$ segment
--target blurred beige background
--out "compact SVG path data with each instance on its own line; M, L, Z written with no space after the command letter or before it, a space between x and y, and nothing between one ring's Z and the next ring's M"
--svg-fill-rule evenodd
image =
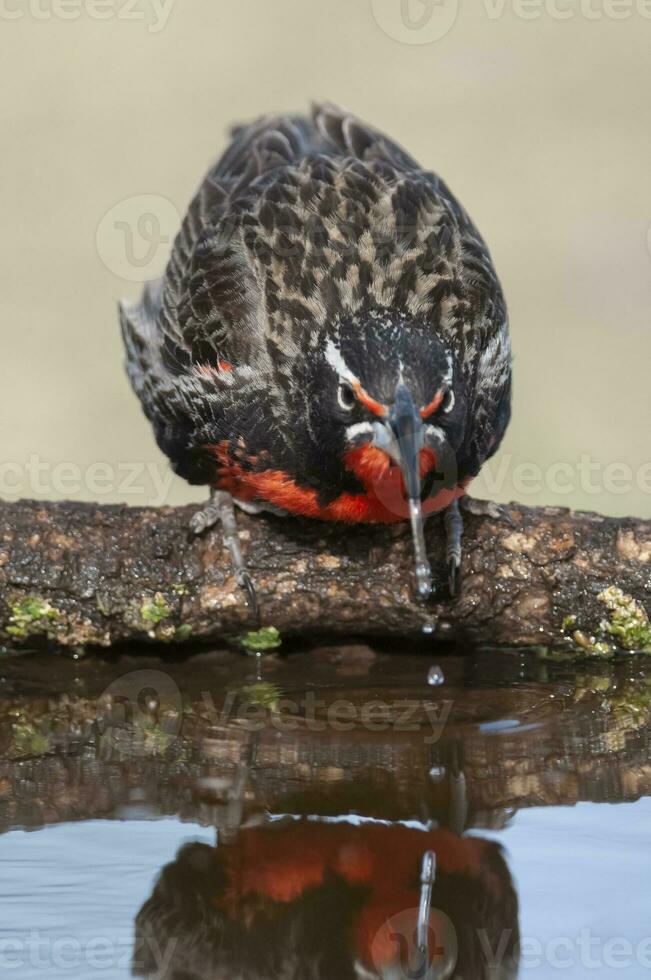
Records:
M177 221L210 161L225 146L227 125L269 111L304 109L312 96L340 102L402 142L416 157L442 174L474 217L492 250L509 301L515 354L515 417L502 450L474 491L482 496L571 505L616 514L651 514L651 235L651 56L651 5L643 0L460 0L326 0L137 0L0 0L2 158L1 209L0 495L174 503L205 496L171 476L124 376L116 310L119 296L136 297L140 280L160 271Z

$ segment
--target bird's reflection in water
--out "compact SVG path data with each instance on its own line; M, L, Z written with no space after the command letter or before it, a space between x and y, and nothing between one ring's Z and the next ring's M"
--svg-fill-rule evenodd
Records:
M218 847L197 843L187 844L161 873L151 896L137 915L133 975L169 980L342 980L349 978L380 978L384 980L505 979L517 975L518 902L500 845L475 837L462 837L446 830L427 831L399 824L357 823L329 823L302 819L281 821L243 829L232 843ZM431 889L421 882L424 855L433 852L436 871ZM431 900L428 928L417 928L427 900ZM419 952L419 936L425 936L425 954Z

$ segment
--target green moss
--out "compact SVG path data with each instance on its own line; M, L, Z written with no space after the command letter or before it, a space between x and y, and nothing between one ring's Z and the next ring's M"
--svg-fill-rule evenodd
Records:
M274 627L265 627L259 630L246 633L240 640L241 645L251 652L262 652L280 647L282 642L279 631Z
M161 592L156 592L151 600L143 603L140 608L140 613L143 621L151 627L157 626L171 615L172 611Z
M280 688L276 685L269 683L262 682L252 685L245 686L239 689L238 693L241 700L245 703L268 708L275 711L282 693Z
M634 678L623 680L608 676L587 674L589 675L577 675L574 701L580 702L586 699L596 699L600 702L601 710L607 712L616 722L611 727L614 732L619 728L634 729L638 730L648 725L651 715L651 678Z
M609 620L603 620L601 626L603 631L611 636L620 647L628 651L644 652L651 653L651 625L647 614L643 607L631 597L615 586L611 586L600 593L598 599L606 606L610 613Z
M172 586L172 590L176 595L180 596L184 596L188 594L188 587L184 584L178 583L173 585Z
M651 679L636 682L632 682L622 687L611 701L611 708L615 715L627 719L631 719L641 727L648 724L651 711Z
M612 644L604 641L593 635L589 635L581 630L574 630L572 634L572 638L579 653L594 657L611 657L614 652Z
M47 601L35 596L31 596L10 605L11 613L6 631L11 636L22 639L32 635L50 633L54 624L60 617L61 613Z
M546 659L565 659L591 657L606 658L613 657L619 649L631 652L651 652L651 625L645 609L631 597L615 586L609 586L598 595L598 600L606 606L610 614L608 619L603 619L594 634L579 627L577 615L565 616L561 625L565 649L549 651Z
M193 629L190 624L182 624L176 628L174 635L174 640L181 642L188 640L192 635Z
M45 733L39 730L36 725L23 720L20 720L12 725L12 736L10 746L10 754L14 756L41 755L48 751L49 747L49 736Z
M151 727L143 726L144 746L146 752L154 754L159 754L163 753L173 744L176 739L176 734L165 730L161 725L152 725Z

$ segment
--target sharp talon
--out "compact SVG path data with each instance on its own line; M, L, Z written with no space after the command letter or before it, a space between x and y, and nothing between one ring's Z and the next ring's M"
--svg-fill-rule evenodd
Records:
M510 526L515 526L513 521L505 505L493 504L486 508L486 515L496 520L506 523Z
M241 550L233 500L230 494L223 491L212 490L208 506L194 514L188 523L190 540L202 534L219 523L221 523L223 543L230 555L232 568L239 586L245 589L250 610L255 621L259 626L259 609L256 591L245 566Z
M469 513L475 516L484 517L488 517L506 523L510 526L516 526L505 505L497 504L492 501L488 501L470 497L465 497L460 500L461 507Z
M506 507L500 508L501 512L501 519L511 527L516 527L515 522L512 518Z
M245 571L238 576L238 584L247 592L247 601L253 617L255 621L259 624L259 607L257 593L249 573Z
M194 521L194 518L190 522L187 535L188 541L192 542L195 539L203 533L203 527L199 526L199 523Z
M189 523L189 534L191 538L199 536L205 532L211 525L206 519L202 511L198 513L194 514Z
M448 559L448 584L450 597L455 598L458 594L458 586L459 582L458 578L459 566L459 562L455 559Z

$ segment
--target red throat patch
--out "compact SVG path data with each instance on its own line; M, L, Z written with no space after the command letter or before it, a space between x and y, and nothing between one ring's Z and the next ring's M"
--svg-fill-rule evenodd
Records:
M409 514L401 468L383 451L369 445L350 450L345 457L345 466L357 476L366 489L363 493L342 492L339 497L327 504L320 504L316 490L299 486L290 474L278 469L252 470L246 469L231 455L228 440L205 448L216 457L220 467L216 486L231 493L235 499L245 502L265 501L292 514L325 520L352 523L397 523L408 519ZM453 488L441 490L422 504L425 515L443 510L464 493L469 480ZM437 463L432 449L423 449L420 458L421 479L425 477ZM249 463L256 462L254 458L245 457Z

